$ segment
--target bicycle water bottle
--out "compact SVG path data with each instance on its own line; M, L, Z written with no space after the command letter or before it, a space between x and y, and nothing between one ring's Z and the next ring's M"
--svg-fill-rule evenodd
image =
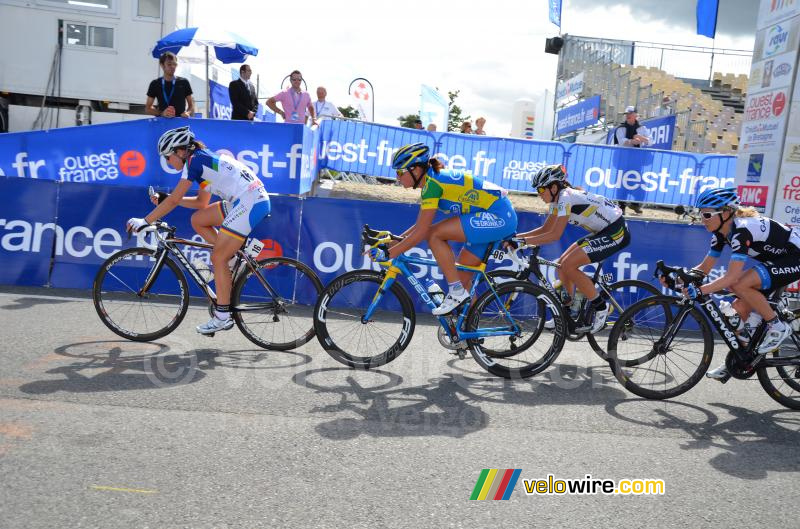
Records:
M581 306L585 297L576 287L575 291L570 308L570 311L573 318L577 318L580 312Z
M430 297L434 302L437 306L441 304L445 296L443 291L441 287L435 281L428 277L425 282L426 289Z
M736 330L738 330L742 323L741 318L738 313L728 301L723 300L719 304L720 309L722 313L726 316L731 326Z
M210 283L214 278L213 272L210 268L210 266L203 257L195 256L190 263L197 271L206 283Z

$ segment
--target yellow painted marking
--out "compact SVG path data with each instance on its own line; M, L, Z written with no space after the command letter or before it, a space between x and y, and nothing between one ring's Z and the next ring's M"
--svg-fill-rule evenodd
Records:
M90 488L95 490L108 491L125 492L145 494L153 494L158 492L157 490L139 489L125 488L105 486L95 485L91 485Z

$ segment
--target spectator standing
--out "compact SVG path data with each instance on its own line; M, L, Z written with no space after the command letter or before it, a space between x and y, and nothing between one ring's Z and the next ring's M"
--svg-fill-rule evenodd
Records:
M421 119L416 119L414 122L414 128L420 130L424 129L423 128L423 125Z
M638 122L638 115L634 106L628 106L625 110L625 120L616 128L612 137L612 144L636 148L649 145L652 141L649 135L647 128ZM637 215L642 215L641 203L637 202L631 202L619 201L619 204L624 214L628 204Z
M176 55L171 52L164 52L159 59L159 63L164 75L152 81L148 87L145 111L148 115L167 117L191 117L195 112L192 88L188 80L182 77L175 76L178 60ZM157 106L152 105L157 100Z
M660 107L657 110L657 117L664 117L673 114L671 97L669 95L665 95L662 100Z
M290 87L269 98L266 103L268 108L283 118L285 123L295 123L306 124L308 116L310 116L312 125L317 123L314 109L309 94L301 89L301 85L303 78L300 71L294 70L290 75ZM277 108L277 102L281 102L283 110Z
M427 127L427 131L433 132L437 131L437 125L434 123L430 123Z
M474 132L474 134L479 135L486 135L484 128L485 122L486 124L486 119L483 117L479 117L476 121L476 128Z
M327 91L325 87L321 86L316 89L317 100L314 104L314 108L317 119L336 117L342 117L342 113L338 109L333 103L326 101Z
M252 73L251 66L244 64L239 68L240 78L229 83L229 96L232 106L231 120L253 120L258 111L258 101L255 87L250 80Z
M471 122L470 121L466 121L462 123L460 128L460 132L466 134L473 134Z

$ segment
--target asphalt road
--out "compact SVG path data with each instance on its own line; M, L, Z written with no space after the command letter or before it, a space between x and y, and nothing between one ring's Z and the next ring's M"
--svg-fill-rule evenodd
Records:
M314 341L289 354L256 349L235 329L210 339L197 335L193 327L208 318L203 308L192 308L179 330L157 343L141 344L120 340L103 326L84 292L7 288L0 295L0 528L75 527L119 528L334 527L608 527L796 527L798 471L800 467L800 414L782 408L765 394L756 381L718 383L706 380L674 402L647 402L626 393L584 342L569 343L553 368L536 378L512 383L489 377L470 359L458 360L439 347L432 325L419 326L409 349L398 360L374 372L356 372L338 365ZM651 496L591 495L526 495L523 480L546 479L549 473L557 479L607 479L644 478L664 480L666 494ZM468 501L483 468L521 469L520 478L509 501Z

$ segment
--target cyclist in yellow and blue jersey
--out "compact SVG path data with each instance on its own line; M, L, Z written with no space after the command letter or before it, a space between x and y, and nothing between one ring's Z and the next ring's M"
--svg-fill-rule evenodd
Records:
M470 266L479 266L490 244L510 236L517 230L517 216L508 198L506 190L472 175L469 171L444 170L442 162L429 156L429 148L421 142L401 147L393 156L392 167L396 170L398 183L406 188L421 189L421 206L416 223L403 233L403 240L391 246L387 252L377 247L370 251L371 257L379 262L389 260L414 247L422 241L427 241L437 262L449 284L449 290L441 305L433 311L434 315L448 314L469 299L468 287L472 272L457 270L455 256L448 243L452 241L465 243L458 259L459 264ZM434 224L433 220L437 211L452 216Z
M534 175L532 184L543 201L549 205L549 214L543 226L528 232L518 234L517 238L524 239L525 244L540 245L559 240L563 234L567 224L578 225L591 233L572 244L560 257L558 273L567 294L571 297L576 287L589 301L595 312L590 332L594 334L603 328L610 310L589 277L579 270L581 266L602 261L630 244L630 235L621 209L607 198L571 186L567 180L566 169L561 165L550 165L541 169Z

